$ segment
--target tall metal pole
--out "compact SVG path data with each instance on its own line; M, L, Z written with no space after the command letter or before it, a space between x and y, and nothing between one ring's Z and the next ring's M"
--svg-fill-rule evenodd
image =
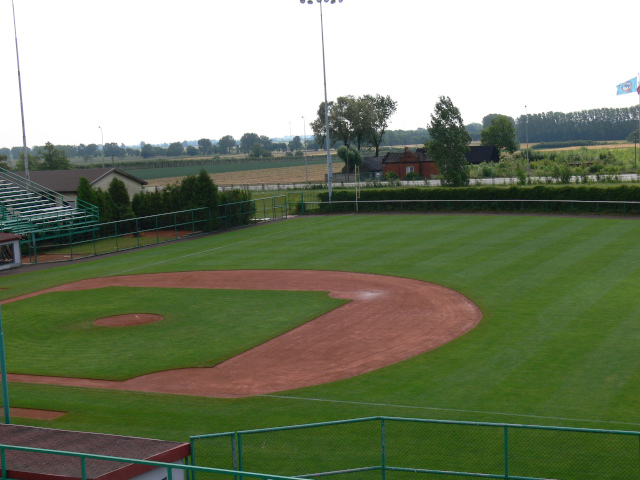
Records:
M530 173L529 172L529 155L528 128L528 116L527 107L525 104L526 123L525 121L526 139L526 149L527 169L527 181L529 182L530 178L529 177Z
M306 121L303 115L302 117L303 121L304 135L303 151L303 155L305 160L305 181L308 185L308 170L306 152Z
M103 134L103 130L101 126L99 126L99 128L101 131L101 136L102 154L102 165L103 169L105 167L105 163L104 146Z
M12 5L14 28L16 50L16 54L18 74L19 86L20 104L22 121L23 143L23 152L25 168L25 175L27 180L30 180L30 175L28 161L28 150L26 140L26 134L24 117L23 100L21 84L21 79L18 50L17 31L15 17L15 9L13 0L12 1Z
M329 107L328 102L327 90L325 57L324 42L323 20L322 9L322 1L319 1L320 9L322 43L323 65L324 84L325 104L325 118L326 136L325 140L327 154L328 184L328 192L329 200L331 203L332 195L332 176L333 178L332 160L330 150L330 143L328 111Z
M2 326L1 311L0 314L0 373L2 385L3 400L4 420L4 424L10 424L10 411L8 390L7 375L5 354L4 343L4 338Z

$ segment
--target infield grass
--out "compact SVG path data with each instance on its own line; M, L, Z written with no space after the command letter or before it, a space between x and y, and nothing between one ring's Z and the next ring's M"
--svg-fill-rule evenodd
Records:
M14 373L115 380L124 380L141 375L171 369L195 367L209 367L290 330L345 303L319 292L248 291L197 289L168 289L109 287L94 290L49 293L3 306L3 313L8 318L21 319L16 322L8 322L4 333L13 340L7 347L8 369ZM163 316L163 320L150 324L116 328L93 325L98 318L134 313L150 313Z
M383 415L640 430L640 295L640 221L633 219L562 217L452 215L349 215L299 218L85 262L0 278L3 299L82 278L154 272L229 269L323 269L394 275L439 283L463 293L481 308L484 318L474 330L446 345L403 362L355 378L274 395L231 400L11 384L13 406L69 411L68 415L51 422L28 420L28 424L185 440L186 435L368 416ZM31 355L29 344L15 345L18 340L6 332L7 348L19 357ZM9 305L2 310L6 330L22 320L11 315ZM59 307L72 309L75 303L70 296ZM23 360L8 358L10 370Z

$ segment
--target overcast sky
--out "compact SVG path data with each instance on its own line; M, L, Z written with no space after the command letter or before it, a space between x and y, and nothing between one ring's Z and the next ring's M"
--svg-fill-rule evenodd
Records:
M27 138L27 145L101 143L101 125L105 142L132 144L219 138L230 133L238 140L246 131L274 137L303 134L303 115L307 121L306 134L320 102L324 100L320 19L320 7L287 0L14 0ZM590 2L569 0L507 1L346 0L335 4L323 4L328 95L330 100L342 95L387 94L399 103L391 129L426 128L439 95L449 96L461 112L464 123L479 122L490 112L517 117L525 112L570 111L594 108L638 106L638 94L616 96L616 85L635 76L640 70L640 59L637 53L640 2ZM0 148L23 145L11 0L0 0Z

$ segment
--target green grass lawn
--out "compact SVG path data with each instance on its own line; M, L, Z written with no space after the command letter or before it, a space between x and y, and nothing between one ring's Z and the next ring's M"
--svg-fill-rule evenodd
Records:
M134 288L110 287L95 290L50 293L6 305L3 309L6 336L13 339L7 343L8 369L14 373L120 380L164 370L193 367L209 367L294 328L346 302L319 292L246 291L222 290ZM98 318L129 313L151 313L163 316L163 320L150 324L116 328L93 325Z
M184 440L187 435L376 415L561 425L640 430L640 354L637 347L640 336L640 221L629 219L518 216L430 215L349 215L303 218L263 225L93 261L0 278L2 299L83 278L153 272L228 269L323 269L394 275L435 282L456 289L474 301L483 311L483 321L471 332L436 350L355 378L275 395L230 400L15 384L9 385L13 406L61 410L70 413L52 422L19 419L27 424ZM7 349L17 358L8 357L10 371L32 354L11 332L17 320L8 305L2 309ZM64 303L70 311L78 306L71 295Z

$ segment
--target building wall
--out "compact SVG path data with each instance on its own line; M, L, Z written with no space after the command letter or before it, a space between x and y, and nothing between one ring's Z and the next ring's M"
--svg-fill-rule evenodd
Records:
M167 479L168 473L167 468L156 468L156 469L140 475L134 477L130 480L162 480ZM171 471L173 480L184 480L185 476L184 474L184 470L180 469L173 469L172 467ZM185 463L182 460L171 463L182 465Z
M421 177L428 178L439 173L435 162L424 162L414 161L416 162L398 163L388 163L383 165L383 174L389 171L395 172L400 179L405 179L407 167L413 167L413 171L419 174Z
M142 186L139 182L135 181L128 177L122 175L116 172L112 172L93 184L93 188L100 188L104 191L108 190L110 184L114 177L119 179L123 181L125 185L130 198L132 198L134 194L138 193L142 191Z

